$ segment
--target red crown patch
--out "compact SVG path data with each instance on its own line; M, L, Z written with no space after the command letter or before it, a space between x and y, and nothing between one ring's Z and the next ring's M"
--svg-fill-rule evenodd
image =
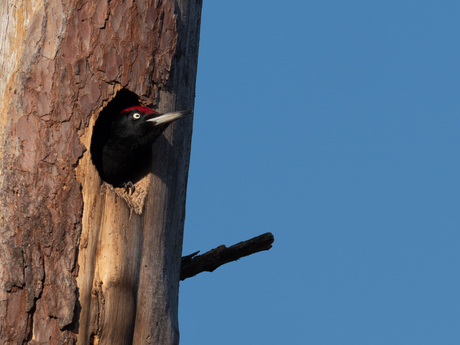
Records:
M156 113L156 111L150 108L143 106L134 106L127 108L120 112L120 114L122 113L129 112L133 110L136 110L144 114L147 114Z

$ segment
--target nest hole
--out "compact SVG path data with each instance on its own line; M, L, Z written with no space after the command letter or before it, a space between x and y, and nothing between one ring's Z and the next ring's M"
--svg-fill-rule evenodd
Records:
M126 89L121 89L109 103L103 108L98 117L93 128L93 130L90 149L92 161L96 168L102 180L106 182L102 167L102 153L104 145L109 141L112 123L115 116L128 107L141 105L138 95ZM134 183L138 181L131 181Z

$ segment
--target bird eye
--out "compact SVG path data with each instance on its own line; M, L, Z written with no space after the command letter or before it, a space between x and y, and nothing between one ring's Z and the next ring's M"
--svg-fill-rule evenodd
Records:
M133 118L137 120L138 119L142 116L138 113L134 113L133 116Z

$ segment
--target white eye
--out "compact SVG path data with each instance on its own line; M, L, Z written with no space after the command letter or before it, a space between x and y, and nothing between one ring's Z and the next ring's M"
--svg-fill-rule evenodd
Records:
M140 118L142 116L138 113L135 113L132 115L135 120L136 118L136 120Z

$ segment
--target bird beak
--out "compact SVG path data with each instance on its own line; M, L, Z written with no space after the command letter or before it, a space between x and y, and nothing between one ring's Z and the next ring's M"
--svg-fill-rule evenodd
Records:
M185 116L193 112L190 110L184 110L186 111L182 111L172 112L164 114L148 119L146 122L150 122L155 125L155 126L172 122Z

